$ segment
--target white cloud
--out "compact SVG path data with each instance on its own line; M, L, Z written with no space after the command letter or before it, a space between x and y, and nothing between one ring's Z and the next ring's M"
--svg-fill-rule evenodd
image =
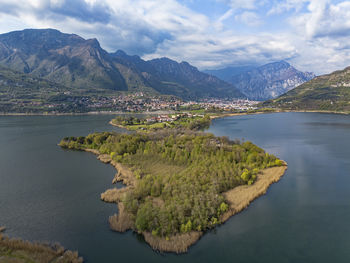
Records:
M305 4L306 3L310 1L308 0L287 0L283 1L275 0L274 4L273 4L271 9L269 10L268 14L280 14L286 11L289 11L293 9L298 12L299 11L300 11Z
M242 22L243 23L249 26L257 26L262 24L262 21L260 17L254 12L248 11L246 11L242 13L235 16L236 21Z
M349 43L350 31L350 1L345 1L335 4L328 0L308 0L307 12L296 14L289 19L291 27L293 27L295 34L290 36L290 41L297 49L299 55L293 60L301 69L308 70L312 70L319 74L324 73L328 73L335 70L343 68L350 65L350 47Z
M231 8L236 9L255 9L256 7L256 0L229 0L229 1Z
M259 36L243 35L234 35L229 32L225 32L215 38L208 35L197 35L189 37L182 37L175 40L167 40L158 46L157 50L152 54L144 56L145 60L161 56L167 56L178 61L182 61L184 57L202 69L207 68L217 68L226 65L237 65L257 63L258 64L279 60L295 56L295 50L284 37L278 37L267 34Z
M259 8L267 1L244 0L210 0L228 4L227 8L219 18L215 17L211 20L209 16L190 9L176 0L76 0L37 0L33 1L17 0L0 0L0 33L27 28L56 28L64 32L78 34L86 38L96 38L101 42L101 46L109 51L122 49L132 54L138 54L146 58L165 56L181 61L186 60L202 69L255 63L260 64L278 60L287 59L302 69L324 73L350 65L350 21L350 0L335 4L326 0L276 0L277 5L270 10L269 14L283 14L291 10L286 18L289 22L283 30L270 33L267 20L276 16L267 17ZM251 25L251 31L238 31L241 24ZM258 24L265 31L257 31Z

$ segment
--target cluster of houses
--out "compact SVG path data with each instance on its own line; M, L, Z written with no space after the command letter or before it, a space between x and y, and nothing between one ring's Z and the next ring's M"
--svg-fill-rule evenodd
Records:
M227 111L238 110L243 110L241 111L257 109L256 105L260 102L256 101L252 101L247 99L245 99L227 100L223 99L204 99L203 101L197 102L192 101L186 103L182 106L199 105L206 110L214 108L223 110Z
M160 115L151 117L146 119L147 124L154 123L171 122L178 120L182 118L187 118L200 117L204 117L204 115L195 114L187 113L180 113L182 114L164 115Z

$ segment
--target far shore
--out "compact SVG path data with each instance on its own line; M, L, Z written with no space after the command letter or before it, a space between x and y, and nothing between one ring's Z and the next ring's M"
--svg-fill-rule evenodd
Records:
M134 112L112 111L99 111L79 113L8 113L0 112L0 116L75 116L98 115L123 115L121 114L129 115L133 115L137 114L144 115L156 115L171 114L175 114L179 112L171 110L161 110L159 111L148 111ZM287 110L277 109L273 111L267 111L245 112L241 112L223 113L216 115L211 115L211 119L221 118L233 116L250 115L262 114L279 113L288 112L311 113L339 114L345 115L349 115L350 112L336 111L311 110ZM124 127L120 126L110 123L111 125L124 128Z
M223 194L229 206L229 210L220 218L221 223L225 222L232 216L240 212L250 205L249 204L260 196L265 194L270 186L274 183L278 182L284 174L287 168L287 163L284 162L284 166L268 168L261 171L257 176L257 180L251 185L244 185L236 187L224 193ZM110 228L118 232L123 232L134 229L128 214L124 209L121 199L124 194L132 188L136 182L136 178L131 170L127 167L111 159L110 155L104 154L100 154L98 150L90 149L85 149L85 151L93 153L98 156L96 157L104 163L109 163L115 167L117 171L112 183L121 182L127 186L120 189L114 188L107 190L101 194L101 200L111 203L116 203L118 206L118 213L109 218ZM196 243L204 233L203 231L192 231L184 234L179 234L165 238L154 236L148 232L141 232L145 240L154 250L165 252L183 253L187 252L189 247Z
M112 122L112 119L109 123L110 125L120 128L126 129L127 128L122 125L116 124Z
M147 114L151 115L168 114L173 114L176 112L168 110L170 111L165 110L163 111L159 110L161 111L151 111L133 112L113 111L96 111L92 112L76 113L8 113L0 112L0 116L73 116L78 115L76 116L83 115L115 115L128 114L132 115L137 114Z
M316 113L333 114L350 115L350 112L343 112L331 111L311 110L283 110L279 109L274 111L269 111L263 112L265 111L250 112L230 113L224 113L221 115L216 115L210 116L211 119L215 119L229 117L233 116L252 115L263 114L282 113L290 112L301 113Z

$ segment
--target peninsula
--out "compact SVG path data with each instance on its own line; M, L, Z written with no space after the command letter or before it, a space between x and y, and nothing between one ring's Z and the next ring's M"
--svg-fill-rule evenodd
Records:
M211 134L192 130L185 126L161 129L148 129L147 124L124 123L122 126L147 125L138 132L131 134L123 134L112 132L95 133L84 137L66 137L58 144L63 148L88 151L98 155L98 159L105 163L111 163L117 170L113 183L120 181L127 186L121 189L113 188L101 194L101 199L107 202L117 203L119 212L109 218L110 227L116 231L123 232L130 229L143 235L152 248L161 251L181 253L186 252L189 246L195 243L206 230L213 228L229 219L233 215L241 211L255 199L266 192L269 186L280 179L287 167L285 162L266 152L250 142L232 141L225 137L216 137ZM197 122L209 117L204 116L199 119L191 119ZM117 120L122 123L122 119Z
M202 130L209 127L211 122L211 116L207 114L178 113L179 114L166 114L141 118L132 116L119 116L111 120L110 123L111 125L119 127L124 128L131 131L156 131L162 129L179 129L198 130Z
M24 263L28 262L35 263L45 263L49 262L66 263L82 263L84 259L78 256L78 252L74 252L64 249L61 245L57 244L52 245L34 242L25 241L20 239L10 238L1 233L5 230L5 227L0 227L0 262L13 262Z

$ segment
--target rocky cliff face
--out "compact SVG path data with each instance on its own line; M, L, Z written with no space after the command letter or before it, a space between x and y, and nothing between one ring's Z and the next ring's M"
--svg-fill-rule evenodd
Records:
M337 111L341 111L350 112L350 67L343 70L333 72L333 73L316 77L309 81L295 88L275 99L270 100L263 103L263 106L295 110L314 110Z
M30 29L21 31L16 31L0 35L0 65L37 77L44 78L71 88L93 92L104 90L123 91L123 90L134 91L147 90L155 93L176 95L186 99L194 99L206 97L243 97L245 96L232 85L213 76L201 72L186 62L178 63L167 58L145 61L137 56L129 56L121 50L111 54L101 48L99 42L95 39L86 40L75 34L65 34L53 29Z
M156 76L163 82L179 83L182 87L191 87L190 93L190 97L194 98L199 97L243 97L245 96L232 85L212 75L207 74L199 71L196 67L191 66L189 63L185 62L178 63L174 61L167 58L161 58L149 61L149 64L154 68L157 73Z
M284 61L271 63L234 76L229 80L233 84L250 99L255 100L265 100L278 97L279 95L283 94L292 89L315 77L313 73L299 71L293 67L288 63Z

